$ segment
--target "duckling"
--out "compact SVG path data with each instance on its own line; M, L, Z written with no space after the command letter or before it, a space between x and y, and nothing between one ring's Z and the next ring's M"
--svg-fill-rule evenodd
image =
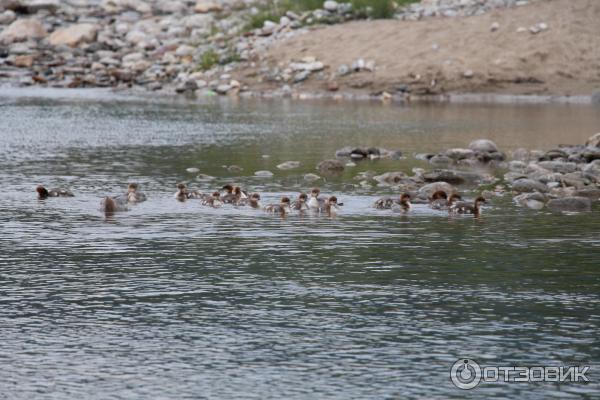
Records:
M290 201L289 197L283 196L281 199L279 204L272 204L268 205L263 209L267 212L272 213L277 213L283 216L285 216L290 210Z
M100 207L100 211L101 211L107 214L111 214L117 212L128 211L127 202L124 197L110 197L108 196L101 200Z
M477 217L481 214L480 207L481 203L485 203L487 201L482 196L479 196L474 200L473 204L466 202L460 202L453 204L451 208L450 207L450 212L454 213L463 214L471 214Z
M437 190L439 191L435 191L429 199L429 205L431 208L436 210L447 209L448 197L445 191L441 190Z
M39 185L38 187L37 185L36 191L38 194L38 198L41 199L46 199L49 197L74 197L74 194L68 190L59 188L52 189L48 190L43 186Z
M220 192L216 191L214 191L211 197L206 198L202 201L202 205L209 206L214 208L218 208L222 206L223 204L222 200L221 199Z
M333 216L337 215L339 211L339 207L338 206L339 204L336 196L330 196L325 203L324 210L328 215L329 216Z
M184 183L180 183L178 184L177 185L177 189L178 189L174 196L176 200L182 202L186 201L189 197L189 193L187 191L187 187Z
M291 205L291 209L293 210L300 211L304 211L309 209L309 207L307 203L308 197L306 193L300 193L297 200L293 201Z
M259 209L263 207L261 207L260 199L260 195L257 193L253 193L250 197L247 203L249 206L255 209Z
M147 197L144 193L138 191L139 185L136 183L129 183L128 185L128 189L126 194L115 197L115 199L121 199L121 197L125 198L127 202L132 203L139 203L145 201L146 201Z
M391 197L387 196L381 198L375 201L373 207L377 209L392 209L400 207L402 200L403 196L409 196L404 194L395 199Z
M243 191L239 186L234 186L230 184L222 186L222 189L226 190L226 194L221 197L221 200L225 203L238 204L242 199L248 199L247 192Z
M411 197L409 194L405 193L400 196L400 198L399 202L394 204L392 207L392 211L400 212L405 213L409 212L412 208L412 205L410 201Z
M311 191L310 198L307 204L308 208L312 210L319 211L325 206L325 201L326 199L322 197L319 197L320 192L320 188L313 188Z

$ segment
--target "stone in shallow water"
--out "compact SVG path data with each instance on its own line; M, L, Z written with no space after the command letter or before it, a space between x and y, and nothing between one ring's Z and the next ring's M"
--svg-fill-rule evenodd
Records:
M567 212L572 212L591 211L591 201L589 198L585 197L572 196L559 199L554 199L549 201L547 205L549 209L554 211Z
M260 177L264 177L266 178L274 176L274 175L271 171L265 170L259 170L254 173L255 176Z
M186 172L191 173L197 173L199 172L199 168L193 167L191 167L186 169Z
M544 193L548 192L548 187L544 184L538 181L530 179L516 179L512 184L512 190L519 193L536 192Z
M287 170L294 169L300 167L300 162L298 161L287 161L277 165L277 168L281 170Z
M304 180L305 180L309 182L313 182L318 180L322 178L318 175L312 173L308 173L303 176Z
M514 197L514 201L521 206L525 206L531 209L539 210L544 207L547 200L546 196L544 194L537 192L531 193L524 193Z
M480 139L471 142L468 147L472 150L476 152L499 152L499 150L497 146L493 141L486 139Z
M341 161L333 159L329 159L331 160L325 160L321 162L317 165L317 169L323 173L331 173L342 172L345 168L343 163Z

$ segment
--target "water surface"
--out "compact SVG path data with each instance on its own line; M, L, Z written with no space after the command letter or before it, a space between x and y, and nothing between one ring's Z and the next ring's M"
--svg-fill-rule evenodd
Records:
M547 149L562 143L580 143L600 128L600 113L590 107L569 105L432 105L386 106L368 103L339 104L326 102L199 100L125 98L98 91L21 92L0 91L0 181L4 190L0 218L0 398L131 398L314 399L469 398L592 399L600 395L597 372L600 365L600 225L597 206L591 214L563 215L525 210L513 206L509 198L493 200L480 219L452 217L418 206L407 216L370 209L376 196L394 193L384 187L361 187L353 177L360 171L406 171L426 165L412 158L412 153L466 146L471 139L489 137L506 151L519 147ZM194 187L206 191L232 181L262 193L265 203L310 187L301 176L344 145L381 146L404 151L406 159L367 161L347 170L341 177L318 182L326 193L335 193L346 204L338 218L292 216L284 219L241 208L206 209L197 202L177 203L172 197L176 181L186 180ZM448 379L453 361L468 356L485 365L592 365L592 384L483 384L471 392L458 391ZM129 180L139 181L150 200L108 219L97 211L100 197L121 192ZM38 184L69 187L78 197L37 201L33 189ZM286 160L301 161L301 169L280 172L274 166ZM273 170L271 179L252 177L255 170ZM216 179L198 181L188 166ZM233 173L222 167L236 163L244 170Z

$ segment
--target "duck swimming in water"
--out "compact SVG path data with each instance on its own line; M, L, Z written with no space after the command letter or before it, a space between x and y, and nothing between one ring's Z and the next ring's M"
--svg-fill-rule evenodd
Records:
M38 194L38 198L41 199L46 199L49 197L74 197L73 193L65 189L56 188L48 190L43 186L39 185L38 187L37 185L36 191Z
M405 213L409 212L412 209L412 205L410 201L411 197L409 194L405 193L400 196L399 202L394 204L392 207L392 211L400 212Z
M454 204L458 200L462 199L460 195L453 193L448 199L446 192L440 190L433 193L429 200L430 200L429 206L435 210L449 210Z
M291 209L297 211L304 211L309 210L309 207L307 203L308 199L308 197L306 193L300 193L297 199L291 203Z
M406 203L406 201L410 200L410 196L407 194L403 194L395 199L391 197L386 196L379 199L374 203L373 207L377 209L398 209L402 207L404 197Z
M116 212L128 211L127 202L124 197L110 197L108 196L101 200L100 207L100 211L101 211L107 214L112 214Z
M177 200L182 202L187 200L188 199L204 199L210 196L208 196L197 191L188 192L187 185L183 183L179 183L178 185L177 183L177 189L178 189L174 196Z
M319 197L320 193L320 189L318 188L313 188L310 193L310 197L307 204L308 208L312 210L318 211L322 210L325 205L325 203L326 199L323 197Z
M339 210L339 206L338 201L336 196L330 196L325 203L323 211L324 210L327 214L329 216L334 216L338 214Z
M128 185L127 200L128 202L133 203L137 203L141 202L146 201L147 197L144 193L138 191L139 187L140 186L136 183L129 183Z
M272 213L277 213L283 216L285 216L290 210L290 201L289 197L283 196L281 199L279 204L272 204L268 205L263 209L267 212Z
M207 206L214 207L212 208L217 208L222 207L223 203L221 199L220 192L216 191L214 192L213 192L212 196L206 198L202 201L202 205Z
M220 199L225 203L236 204L243 200L248 198L247 192L243 191L239 186L235 186L228 184L221 187L227 192Z
M442 190L437 190L439 191L435 191L429 199L429 205L432 209L439 210L446 208L447 208L448 198L446 192Z
M247 203L251 208L258 209L262 208L260 201L260 195L257 193L253 193L249 198L247 202Z
M466 202L460 202L453 204L449 210L451 213L466 214L471 214L477 217L481 214L480 207L481 203L485 203L487 201L482 196L478 196L473 202L473 204Z

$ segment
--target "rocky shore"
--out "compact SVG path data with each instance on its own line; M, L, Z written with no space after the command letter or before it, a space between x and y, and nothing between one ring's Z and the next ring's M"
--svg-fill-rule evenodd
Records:
M494 142L486 139L475 140L465 148L451 148L436 154L414 154L415 158L429 162L430 168L414 168L412 176L400 171L392 171L378 175L364 171L355 177L359 185L367 188L374 185L388 187L394 192L410 194L413 202L427 202L435 191L443 191L449 195L469 190L488 199L511 195L517 205L537 210L545 208L553 211L564 212L590 211L594 202L600 201L600 132L589 138L584 145L563 145L548 151L517 149L508 154L500 150ZM401 152L378 148L350 147L338 149L334 158L320 162L316 167L321 175L336 175L364 159L385 158L396 159L402 157ZM304 180L313 181L320 179L319 175L310 174Z
M138 88L143 90L185 94L197 93L212 94L312 97L317 96L401 99L411 96L487 90L490 81L473 62L474 67L460 66L451 74L440 73L434 62L423 56L424 64L396 74L383 53L387 53L385 40L365 51L364 44L358 49L333 47L323 50L321 36L335 29L360 31L365 29L375 35L387 35L386 31L379 32L383 24L396 24L398 28L417 23L420 28L434 29L441 22L459 27L469 18L473 21L489 14L524 10L532 5L526 0L428 0L395 9L394 20L378 21L365 20L364 11L353 9L350 3L325 1L322 8L301 12L280 10L276 18L260 20L266 3L252 0L193 1L179 0L0 0L0 83L21 86ZM523 26L522 39L541 37L558 28L552 23L536 17L535 22ZM446 45L440 41L429 45L424 39L405 42L407 48L431 47L428 52L443 52ZM540 85L533 73L512 78L523 86ZM489 35L506 30L505 23L482 21ZM584 76L590 95L600 76ZM540 54L540 63L544 62L550 55ZM564 90L562 94L582 94ZM452 41L451 29L445 32ZM571 73L567 70L559 73L566 76Z

